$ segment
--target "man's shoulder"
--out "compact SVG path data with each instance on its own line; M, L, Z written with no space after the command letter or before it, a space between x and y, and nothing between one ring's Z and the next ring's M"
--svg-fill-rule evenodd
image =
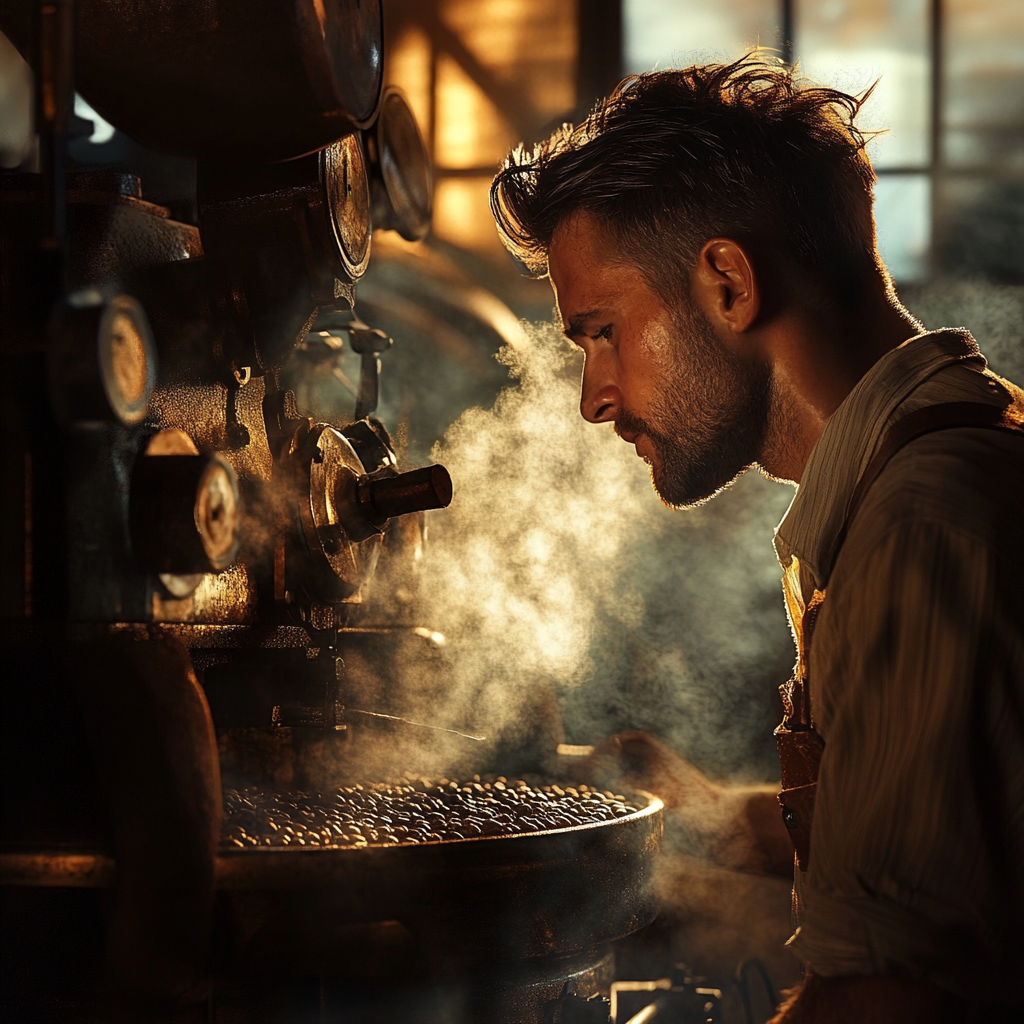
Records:
M1024 531L1024 435L1003 430L978 427L954 427L924 435L908 443L894 455L874 483L850 527L846 546L862 552L894 528L930 525L973 537L976 541L1001 547L1020 546Z
M929 524L958 531L984 542L1002 544L1012 539L1006 532L1023 533L1021 524L1024 513L1024 434L991 427L949 427L919 436L902 447L891 458L870 490L850 529L863 541L900 525ZM918 386L898 408L890 424L925 407L955 403L981 404L1014 410L1016 420L1024 417L1024 393L1016 384L972 363L951 363Z

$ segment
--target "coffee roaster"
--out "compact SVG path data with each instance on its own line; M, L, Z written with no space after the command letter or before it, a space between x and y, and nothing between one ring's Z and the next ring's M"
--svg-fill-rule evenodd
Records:
M5 5L2 28L33 67L40 170L4 172L2 188L3 523L4 770L3 775L4 1017L10 1020L370 1020L477 1021L608 1020L609 943L643 926L653 914L648 882L661 825L658 801L506 779L494 739L445 718L443 626L365 615L379 562L391 582L413 572L426 511L448 506L454 487L444 466L400 467L387 426L376 417L381 356L394 342L358 316L357 284L370 259L371 229L422 240L432 215L430 163L403 94L382 87L383 30L375 0L299 0L295 3L60 1ZM129 169L81 167L66 159L75 90L111 123L152 150L194 159L196 224L175 220ZM286 365L310 337L360 357L355 402L328 421L307 416L281 381ZM397 663L431 680L438 720L411 721L388 682ZM294 808L287 843L241 826L256 791ZM365 790L412 802L377 831L348 812L342 797ZM334 818L315 803L335 793ZM476 809L451 818L459 799Z

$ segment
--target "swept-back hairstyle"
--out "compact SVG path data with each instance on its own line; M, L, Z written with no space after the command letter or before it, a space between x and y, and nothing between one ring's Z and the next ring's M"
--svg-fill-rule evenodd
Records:
M730 237L773 259L782 258L828 301L844 308L854 304L884 271L876 252L872 206L874 174L864 150L865 138L853 122L864 100L832 89L799 85L785 65L751 54L729 65L702 65L629 77L578 126L566 125L529 153L521 146L511 153L491 186L490 205L506 248L534 274L546 274L548 248L559 223L581 210L596 216L609 234L614 258L636 265L664 300L685 297L688 279L703 243L716 236Z

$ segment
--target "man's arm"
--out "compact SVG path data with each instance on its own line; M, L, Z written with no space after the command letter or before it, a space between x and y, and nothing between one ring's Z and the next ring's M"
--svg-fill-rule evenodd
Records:
M888 977L870 976L852 976L829 978L810 975L793 992L768 1024L967 1024L982 1019L977 1012L970 1012L960 999L926 984Z
M737 870L791 877L793 869L793 849L782 821L776 786L733 787L716 784L663 743L644 732L624 732L608 739L596 748L583 772L608 784L620 784L648 791L664 800L671 821L682 829L695 849L716 863Z
M711 861L736 870L793 877L793 849L782 820L775 787L732 787L717 785L660 741L643 732L627 732L611 737L596 747L583 772L604 785L623 785L648 791L663 799L670 817ZM975 1019L958 998L926 984L882 976L851 976L828 978L810 975L795 989L768 1024L972 1024Z

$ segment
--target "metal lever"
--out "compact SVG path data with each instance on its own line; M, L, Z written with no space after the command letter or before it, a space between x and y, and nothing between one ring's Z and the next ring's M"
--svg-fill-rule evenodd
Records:
M382 331L371 328L357 320L345 325L348 332L352 349L361 356L361 366L359 388L354 416L355 420L360 420L376 411L379 399L379 377L381 365L378 355L393 346L393 340Z
M390 518L415 512L448 507L452 499L453 487L449 472L442 465L434 465L396 475L377 477L364 477L359 481L358 494L359 505L362 516L375 532L379 532Z

